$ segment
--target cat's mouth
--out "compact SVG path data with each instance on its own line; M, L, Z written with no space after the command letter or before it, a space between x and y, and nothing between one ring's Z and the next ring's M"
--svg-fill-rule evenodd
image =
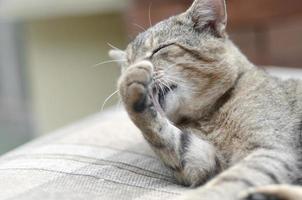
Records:
M158 89L155 87L153 88L152 95L151 94L152 98L155 108L160 112L163 112L165 109L165 105L167 96L170 92L174 91L177 87L177 85L173 85L175 84L168 86L163 86Z

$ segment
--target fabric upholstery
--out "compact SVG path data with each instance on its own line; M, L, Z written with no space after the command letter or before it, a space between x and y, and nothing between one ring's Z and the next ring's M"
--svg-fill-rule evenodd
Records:
M74 125L66 128L44 138L39 139L28 144L0 158L0 200L55 200L59 199L78 200L91 200L95 199L102 200L167 200L172 199L189 189L177 185L171 175L171 172L167 170L155 156L152 151L144 140L137 128L130 121L127 115L124 111L115 109L101 114L96 115Z

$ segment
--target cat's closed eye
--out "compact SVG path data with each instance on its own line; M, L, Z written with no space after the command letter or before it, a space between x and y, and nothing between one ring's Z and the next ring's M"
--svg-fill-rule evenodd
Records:
M161 45L157 48L154 50L152 52L151 58L160 51L170 46L174 45L174 43L168 43L170 44L165 44Z

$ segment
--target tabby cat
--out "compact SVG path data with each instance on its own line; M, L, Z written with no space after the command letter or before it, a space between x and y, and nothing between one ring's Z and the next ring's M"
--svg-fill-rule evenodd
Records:
M124 70L118 84L120 95L127 111L132 120L141 131L146 140L165 165L172 170L176 178L181 184L197 188L180 199L192 200L237 200L241 199L258 200L278 199L295 200L302 199L302 189L296 185L301 181L302 95L302 82L297 80L282 80L272 77L262 70L253 65L237 48L229 39L225 29L227 22L226 5L224 0L196 0L186 12L163 21L137 36L135 40L131 42L125 51L113 50L109 54L114 58L121 61Z

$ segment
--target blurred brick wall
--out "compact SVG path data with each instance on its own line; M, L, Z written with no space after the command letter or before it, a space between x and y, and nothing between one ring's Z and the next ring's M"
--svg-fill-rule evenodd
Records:
M275 65L295 67L302 67L302 58L301 54L302 50L302 0L246 0L242 1L234 0L227 0L228 6L228 12L229 18L228 31L231 38L253 62L259 65ZM153 24L172 15L180 13L187 9L193 1L191 0L134 0L126 15L127 23L129 34L133 37L138 33L142 31L135 23L147 29L150 25L149 16L149 7L152 25Z

